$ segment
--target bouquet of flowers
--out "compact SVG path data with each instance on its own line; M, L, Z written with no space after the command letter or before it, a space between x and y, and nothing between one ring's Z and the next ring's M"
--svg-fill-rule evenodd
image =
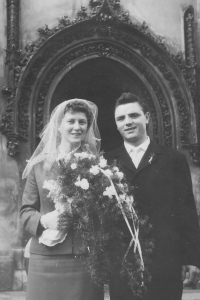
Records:
M68 221L68 230L73 229L73 233L81 237L82 243L81 254L86 254L86 265L93 282L98 285L108 285L111 279L121 276L128 282L134 294L138 296L142 296L145 290L145 283L150 280L150 276L147 266L150 261L150 257L153 247L153 243L152 239L148 238L151 227L147 218L139 218L136 213L134 200L131 194L131 189L126 181L124 174L120 170L116 162L109 166L103 156L84 152L76 152L68 154L61 153L57 158L58 168L58 175L56 180L52 179L44 182L44 188L49 191L48 195L55 204L55 208L58 212L66 217Z

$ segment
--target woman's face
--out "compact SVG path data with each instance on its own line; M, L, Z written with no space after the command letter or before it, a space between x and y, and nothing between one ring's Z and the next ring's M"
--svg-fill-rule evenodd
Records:
M71 111L71 110L66 112L62 120L61 124L59 128L61 135L62 141L71 144L79 143L84 140L87 133L88 125L87 117L86 117L85 113L81 112Z

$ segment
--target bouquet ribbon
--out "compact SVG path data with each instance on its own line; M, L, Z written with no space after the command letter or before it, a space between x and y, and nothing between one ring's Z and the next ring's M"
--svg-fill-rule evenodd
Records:
M136 213L132 205L130 205L130 209L131 217L133 224L133 230L132 229L122 205L121 202L120 198L117 192L113 182L109 176L100 168L98 169L108 178L110 183L114 190L117 201L120 208L125 221L132 237L128 248L124 257L124 259L125 259L134 241L134 251L135 253L137 248L140 257L141 267L142 271L144 271L144 263L143 259L141 246L139 240L139 227L137 223L138 223L138 218ZM134 232L132 231L134 230Z

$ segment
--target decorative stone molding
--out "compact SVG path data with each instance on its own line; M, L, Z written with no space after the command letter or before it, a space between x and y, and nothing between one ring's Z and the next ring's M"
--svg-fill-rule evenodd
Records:
M192 6L189 6L186 10L184 14L184 26L185 44L185 52L186 68L191 69L191 68L195 68L197 63L196 62L195 44L194 31L194 10Z
M19 0L7 0L7 50L11 51L10 50L14 47L13 46L17 49L19 49Z
M77 40L88 36L92 37L97 33L99 37L106 37L111 36L128 44L135 48L140 50L143 56L156 66L162 73L165 79L169 82L170 86L173 91L174 96L177 101L177 105L180 113L181 129L181 140L183 144L188 143L189 115L186 103L184 103L183 97L181 92L177 81L169 70L166 64L159 55L153 55L153 49L140 40L132 37L126 33L110 26L109 27L104 25L96 26L95 27L90 25L90 26L83 29L77 33L73 32L67 42ZM78 55L85 55L93 52L97 52L102 56L109 56L113 55L121 57L126 60L129 61L130 54L125 57L125 54L121 53L121 50L108 45L99 44L96 50L94 45L87 48L83 45L83 50L78 49L67 54L67 59L62 61L60 64L58 61L55 67L57 71L61 71L62 68L78 57ZM165 141L165 145L171 146L171 134L170 130L171 124L171 120L168 109L167 104L163 104L165 103L164 96L162 95L162 91L150 75L146 71L146 78L149 78L152 86L156 92L158 96L158 100L161 106L161 111L163 111L164 128L166 128ZM40 56L39 60L42 66L44 65L46 60L48 60L48 54L51 58L52 51L56 52L56 48L49 47L45 52L44 57ZM24 123L24 118L20 118L23 123L21 127L26 128L28 124ZM41 130L42 123L37 122L38 129ZM60 42L57 42L57 52L60 48ZM140 71L144 75L143 68L144 67L140 67ZM21 108L25 107L24 102L22 102ZM53 79L53 70L51 70L51 76ZM40 68L40 64L36 63L39 68ZM27 133L25 133L24 137L27 137ZM28 99L28 95L24 98ZM63 42L64 38L63 36L62 40ZM68 60L70 56L71 60ZM47 86L44 83L43 86ZM37 69L34 70L37 72ZM42 96L45 98L45 95Z
M198 144L192 144L185 147L183 148L188 151L189 154L192 161L196 164L200 165L200 143L196 143Z
M160 110L162 117L162 123L164 139L164 144L168 146L173 146L173 117L169 104L171 96L166 94L169 92L175 99L180 124L180 138L181 146L190 144L190 138L189 133L191 121L191 116L189 106L191 99L187 99L189 94L183 75L186 74L183 58L181 54L174 55L170 54L166 41L163 37L154 35L149 29L146 23L140 24L138 23L134 24L130 21L128 12L120 12L120 1L96 0L98 1L90 1L90 12L88 13L86 7L81 7L77 14L77 19L71 20L66 16L59 19L58 25L51 29L46 25L42 28L38 28L39 37L37 41L27 44L23 53L21 53L20 60L13 60L14 72L14 87L8 96L8 106L0 128L7 137L12 146L9 154L13 155L18 152L11 149L17 149L19 137L28 140L29 134L30 119L28 113L30 103L30 99L34 99L35 115L36 118L35 125L36 138L43 127L43 118L44 104L47 93L54 80L62 70L68 66L72 65L75 61L95 56L97 57L102 56L120 61L126 63L146 80L151 88ZM151 95L146 91L146 97L151 110L153 125L153 131L154 137L159 142L158 127L158 118ZM4 93L9 93L10 86L5 88ZM32 87L38 82L37 92ZM18 85L18 94L15 95L16 88ZM41 74L43 74L40 81L37 80ZM16 109L19 113L16 119ZM7 2L16 2L11 0ZM16 50L18 55L20 51ZM165 88L169 90L164 92Z
M19 136L17 132L16 134L17 129L14 123L15 114L16 110L15 102L16 98L16 90L17 86L16 77L17 72L16 69L18 64L21 51L19 49L19 0L7 0L7 42L6 57L7 73L8 71L7 85L3 88L2 93L8 96L7 101L7 105L5 114L3 115L0 127L1 132L7 137L7 142L8 154L11 156L15 156L19 151Z
M194 8L190 5L185 9L184 16L184 26L185 48L185 62L186 72L185 76L192 96L195 107L196 114L197 120L197 126L198 136L200 140L200 102L198 101L197 90L197 62L195 44L195 21Z
M158 96L158 101L161 102L162 106L161 110L163 114L164 124L165 140L165 144L172 147L171 140L171 124L167 122L167 115L170 121L170 114L163 94L161 88L155 84L156 82L148 71L143 64L132 55L132 56L126 51L116 46L112 46L106 43L97 43L99 42L78 47L75 52L73 49L72 51L67 53L66 56L62 57L51 70L46 78L43 82L38 92L39 95L37 99L36 118L36 134L37 138L43 127L43 112L44 102L48 91L53 81L56 77L62 70L64 66L69 65L74 59L83 58L87 55L91 55L94 54L99 56L112 57L116 57L130 63L132 65L149 81L150 86L154 89ZM153 121L154 135L155 139L158 140L158 122L156 113L154 105L151 98L146 91L146 98L151 109L152 121ZM23 128L23 134L26 139L29 133L24 131L27 127L27 123ZM23 109L24 105L23 101L20 107ZM144 85L142 88L145 89Z

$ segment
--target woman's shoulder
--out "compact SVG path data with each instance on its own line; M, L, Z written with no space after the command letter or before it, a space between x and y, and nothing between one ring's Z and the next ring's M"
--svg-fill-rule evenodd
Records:
M33 166L33 170L35 173L42 172L43 173L45 169L45 163L46 162L43 161L39 162Z
M27 178L28 180L29 181L34 180L38 181L38 179L40 180L42 178L46 177L48 173L48 172L45 168L45 163L46 162L43 161L39 162L33 166L29 173Z

